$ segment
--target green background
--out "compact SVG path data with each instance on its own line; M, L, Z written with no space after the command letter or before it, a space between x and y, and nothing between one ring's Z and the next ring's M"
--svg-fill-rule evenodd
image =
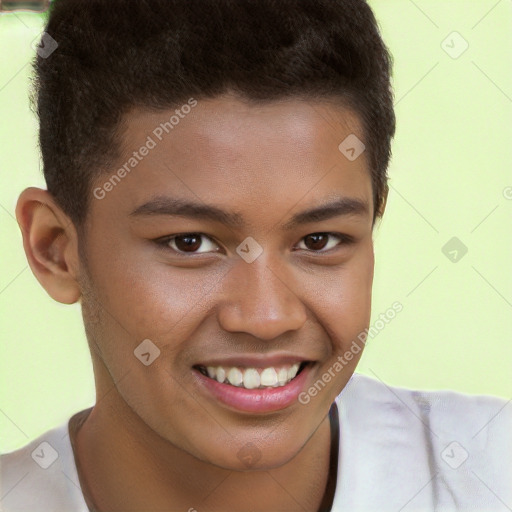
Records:
M357 371L393 385L426 389L451 389L468 393L512 397L512 228L512 2L508 0L415 0L372 0L372 5L394 59L394 84L398 125L390 171L390 193L385 217L375 232L376 270L374 284L372 323L398 300L404 309L368 343ZM30 43L42 33L43 16L22 12L0 15L0 44L3 50L0 65L0 219L1 241L0 305L1 325L0 384L0 452L13 450L68 419L73 413L94 404L94 381L79 305L62 305L49 298L28 267L14 210L18 194L27 186L44 187L37 145L37 122L29 107L30 64L35 52ZM454 263L441 250L455 236L468 248L468 253ZM453 58L465 43L452 32L457 31L469 46L458 58Z

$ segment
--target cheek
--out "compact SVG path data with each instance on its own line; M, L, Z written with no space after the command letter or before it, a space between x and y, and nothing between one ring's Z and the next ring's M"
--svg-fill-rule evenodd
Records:
M170 350L177 348L173 345L192 329L196 328L198 319L203 318L214 305L214 297L223 287L223 280L229 273L229 266L194 268L176 267L153 261L149 267L146 260L134 254L130 261L128 253L122 263L111 259L97 269L94 279L98 286L99 300L109 314L107 320L123 339L128 335L135 341L153 337L163 343L170 339L175 341ZM297 278L297 294L313 312L321 324L337 326L335 333L342 328L347 334L360 327L364 329L370 321L371 295L374 261L373 246L370 236L368 241L360 246L350 259L336 268L318 265L312 272L303 272Z
M317 417L319 413L315 411L327 411L335 397L341 392L354 372L364 349L364 336L370 322L374 256L372 247L367 247L347 263L336 275L332 274L329 279L324 280L323 292L316 300L314 310L318 323L325 331L330 343L329 352L323 360L313 376L311 386L300 397L301 403L312 408L311 416Z
M129 335L134 339L143 339L152 336L163 343L170 338L177 339L177 333L181 331L201 314L205 312L209 301L217 288L216 284L220 283L227 270L224 268L211 271L166 265L157 261L150 261L139 256L122 265L116 264L106 264L99 269L95 281L102 284L98 287L102 302L112 318L112 327L123 332L122 337Z
M187 347L185 342L215 306L215 297L223 288L224 279L229 273L229 266L206 266L199 268L174 267L155 260L148 265L149 259L127 251L121 259L105 259L101 266L96 266L93 278L97 285L98 301L103 305L105 325L109 332L101 342L110 346L109 340L113 340L109 351L113 354L119 350L119 343L124 343L131 352L146 338L153 339L177 365L187 357ZM369 325L370 317L374 257L371 236L367 241L359 246L350 259L337 267L316 265L313 271L297 274L297 295L312 312L320 326L326 330L331 342L333 351L340 352ZM110 254L117 251L112 245Z
M314 304L312 308L321 326L327 329L335 351L344 350L347 342L350 346L351 340L355 337L369 325L371 314L372 289L374 269L374 256L372 243L367 246L363 246L345 263L334 273L331 269L323 276L312 276L308 286L313 289L316 282L316 289L322 289L314 299ZM321 282L321 288L317 287Z

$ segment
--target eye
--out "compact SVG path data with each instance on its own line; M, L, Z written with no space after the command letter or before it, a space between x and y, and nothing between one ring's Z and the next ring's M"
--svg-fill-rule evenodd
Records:
M213 240L213 239L202 233L185 233L183 234L173 235L155 240L155 243L165 249L170 249L179 254L198 254L219 251L219 247ZM300 242L299 249L320 253L326 252L339 245L346 245L353 244L355 240L351 236L340 233L325 233L321 232L307 235ZM338 243L329 242L329 237L337 239ZM300 247L301 243L306 247Z
M166 248L170 248L179 254L199 254L212 251L213 246L214 253L218 251L214 248L219 246L213 243L212 239L201 233L186 233L184 234L173 235L155 241L156 243ZM201 247L205 251L198 251ZM203 239L208 241L205 243L202 242Z
M348 235L337 233L319 232L321 233L313 233L305 236L300 243L306 245L305 249L314 252L326 252L339 245L349 245L354 243L354 238ZM328 240L329 237L337 238L341 242L337 243L329 243ZM326 250L320 250L326 248Z

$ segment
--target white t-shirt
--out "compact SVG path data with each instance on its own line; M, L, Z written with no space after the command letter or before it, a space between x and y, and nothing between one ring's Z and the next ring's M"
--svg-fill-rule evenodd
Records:
M340 429L338 476L332 511L369 512L455 511L508 512L512 511L512 401L490 396L475 396L449 391L419 391L389 386L375 379L355 373L336 401L338 406ZM42 435L24 447L1 456L1 503L3 512L88 512L80 487L66 422Z

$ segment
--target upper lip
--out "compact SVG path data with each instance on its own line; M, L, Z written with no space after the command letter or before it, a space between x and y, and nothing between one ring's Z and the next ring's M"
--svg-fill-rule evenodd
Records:
M289 354L284 354L266 355L260 354L258 355L248 355L234 356L222 358L214 358L203 361L193 366L215 367L217 366L228 367L252 367L259 368L278 367L283 365L313 361L312 358Z

